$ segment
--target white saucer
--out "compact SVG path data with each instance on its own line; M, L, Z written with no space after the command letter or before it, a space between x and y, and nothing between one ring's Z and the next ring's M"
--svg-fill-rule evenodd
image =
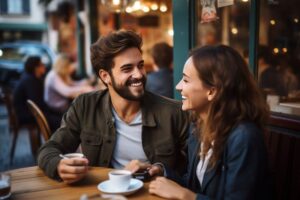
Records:
M114 191L110 188L111 184L110 184L109 180L102 182L97 186L98 190L99 190L104 193L111 194L129 195L135 192L141 188L143 187L143 182L140 180L132 178L130 181L130 185L128 189L125 191L120 191L118 192Z

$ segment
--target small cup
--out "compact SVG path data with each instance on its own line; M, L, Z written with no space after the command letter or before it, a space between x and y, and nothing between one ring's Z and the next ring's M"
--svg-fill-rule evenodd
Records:
M84 158L85 157L84 154L80 153L70 153L66 154L62 154L64 155L60 154L60 157L68 159L75 158Z
M11 178L10 174L2 173L0 173L0 200L2 200L6 199L11 195L10 190L11 192Z
M110 189L114 192L122 192L126 191L129 187L131 178L132 177L132 173L130 171L126 170L114 170L110 171L108 175L109 175L109 179L111 188Z

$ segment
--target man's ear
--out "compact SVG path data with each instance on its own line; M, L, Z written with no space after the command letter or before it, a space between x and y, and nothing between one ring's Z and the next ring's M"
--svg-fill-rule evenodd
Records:
M207 93L207 95L208 101L212 101L216 95L217 91L218 90L214 87L210 87L210 88Z
M111 81L110 74L106 71L102 69L100 69L99 72L99 76L102 81L106 84L109 84Z

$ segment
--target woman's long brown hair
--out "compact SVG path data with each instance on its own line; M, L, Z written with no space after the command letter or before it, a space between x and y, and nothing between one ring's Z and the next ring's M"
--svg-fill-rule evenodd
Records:
M198 73L199 78L203 81L205 87L215 87L217 93L210 105L207 118L204 122L198 117L197 124L199 129L200 137L203 146L200 155L205 156L209 149L212 148L213 152L210 162L210 167L213 167L220 158L223 152L226 141L233 127L242 121L249 121L253 122L259 127L263 129L265 123L269 115L269 109L253 77L248 68L247 64L237 51L227 46L221 45L217 46L207 46L193 50L190 55L192 57L193 63Z

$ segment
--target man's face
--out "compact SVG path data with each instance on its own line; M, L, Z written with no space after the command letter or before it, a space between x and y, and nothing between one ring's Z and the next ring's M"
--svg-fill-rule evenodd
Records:
M130 48L119 54L113 59L114 65L111 71L110 76L110 83L108 84L108 88L115 91L118 95L128 100L136 101L140 100L143 95L145 91L146 77L146 73L144 67L144 60L142 59L142 55L140 51L136 48Z

